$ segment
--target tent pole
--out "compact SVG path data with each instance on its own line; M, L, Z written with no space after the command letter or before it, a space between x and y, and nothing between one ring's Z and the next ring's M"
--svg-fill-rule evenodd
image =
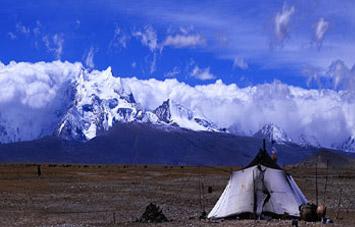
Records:
M316 162L316 204L318 208L318 159Z
M339 218L339 214L340 210L341 202L343 191L341 187L340 189L338 199L337 207L335 219L338 219Z
M204 185L204 178L202 177L201 187L202 195L202 209L204 213L206 212L205 205L205 197L204 190L205 192Z
M199 180L199 187L200 201L200 205L202 212L203 213L207 212L205 211L204 190L204 185L202 177L201 167L199 165L199 175L200 173Z
M256 188L255 182L254 169L253 172L253 188L254 194L253 192L254 198L254 204L253 209L255 221L257 219L257 215L256 213L257 207L257 203Z
M264 138L263 140L263 148L265 152L266 150L266 142Z
M199 191L200 205L200 209L202 210L203 209L202 200L201 185L201 171L199 166L199 176L200 174L199 179Z
M326 174L325 183L323 197L323 203L325 206L326 200L327 185L328 181L328 161L330 160L327 160L326 163Z

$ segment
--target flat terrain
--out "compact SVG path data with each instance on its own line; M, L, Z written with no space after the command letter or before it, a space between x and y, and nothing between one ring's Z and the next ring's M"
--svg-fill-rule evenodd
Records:
M215 226L241 225L246 226L290 226L291 221L282 221L278 220L266 221L242 220L244 221L230 220L216 223L198 219L204 206L207 212L212 208L227 183L232 168L227 168L151 166L105 166L83 165L41 165L42 176L37 177L37 165L0 165L0 226L120 226L124 225L133 226L140 225L144 226L151 225L138 223L134 221L140 217L149 203L154 202L162 208L164 213L171 221L160 225L165 226L204 226L208 224ZM326 201L329 216L334 220L336 226L355 226L355 166L354 169L330 169L329 174ZM290 167L286 170L292 174L295 180L303 191L308 199L315 201L315 172L313 168ZM322 202L326 169L321 169L319 179L319 197ZM204 195L205 199L201 200L200 186L203 181ZM307 223L301 222L300 225L320 226L320 224ZM208 192L208 187L212 187L212 193Z

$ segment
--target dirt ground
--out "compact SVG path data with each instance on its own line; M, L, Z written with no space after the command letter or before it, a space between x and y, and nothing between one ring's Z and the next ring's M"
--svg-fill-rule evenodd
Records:
M135 222L144 211L146 206L151 202L155 203L160 206L170 222L159 225L162 226L291 226L291 221L275 220L268 221L240 220L229 220L214 222L198 219L204 207L209 212L221 194L228 180L232 168L149 166L107 166L75 165L41 165L41 177L37 177L37 165L1 165L0 170L0 226L137 226L135 225L150 226L154 224L142 224ZM326 197L326 204L328 208L328 214L333 220L336 226L355 226L355 169L329 169L328 185ZM288 167L287 171L291 173L305 195L311 201L315 201L315 169L295 168ZM319 170L319 200L323 202L323 195L326 170ZM321 224L300 222L299 226L321 226ZM203 184L204 193L200 193Z

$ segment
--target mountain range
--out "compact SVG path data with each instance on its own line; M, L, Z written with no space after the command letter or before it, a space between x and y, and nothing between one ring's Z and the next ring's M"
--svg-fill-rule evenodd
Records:
M65 145L56 146L59 153L68 153L64 150L78 150L85 153L82 149L90 144L96 145L106 137L118 141L128 136L120 128L131 129L131 138L137 138L137 128L141 129L144 134L148 132L160 135L156 137L145 135L150 139L146 141L147 144L160 142L164 136L168 138L172 147L176 147L176 152L186 149L196 150L196 145L178 145L182 135L193 144L200 140L198 150L210 150L212 146L217 150L224 148L229 152L233 153L234 148L225 148L228 144L242 150L234 141L249 141L250 145L242 144L247 147L252 147L256 151L261 138L284 147L294 147L290 150L298 150L295 161L301 159L300 154L306 154L300 151L313 151L321 146L315 137L303 134L296 138L290 138L283 129L271 122L262 126L258 131L253 134L246 135L238 130L230 128L223 128L205 117L199 110L192 110L171 99L167 99L154 109L147 109L137 102L133 93L125 86L120 78L113 77L110 68L102 73L96 72L89 73L83 69L63 87L61 102L53 108L54 116L49 126L45 128L32 127L33 123L29 123L22 128L4 120L0 111L0 148L9 151L14 148L22 147L26 152L32 144L45 144L52 143ZM333 145L337 149L353 152L355 151L355 137L351 137L341 144ZM165 151L159 151L165 146L167 150L170 145L160 145L156 144L150 150L151 154ZM245 157L249 157L250 153L240 153L231 155L241 160ZM121 150L139 153L133 148L126 147ZM186 163L193 163L192 159L184 157ZM192 141L189 136L196 137L197 141ZM287 151L285 157L293 157ZM223 159L225 163L228 163L227 155ZM136 146L136 142L131 142L130 146ZM227 144L221 144L226 137ZM179 162L178 158L169 161ZM116 144L118 149L123 144ZM3 155L2 160L8 160ZM289 163L285 158L284 163ZM114 133L118 137L112 137ZM216 144L209 142L214 140ZM206 148L206 142L210 146ZM98 150L105 149L97 147ZM211 149L210 154L214 155ZM55 149L50 145L50 149Z

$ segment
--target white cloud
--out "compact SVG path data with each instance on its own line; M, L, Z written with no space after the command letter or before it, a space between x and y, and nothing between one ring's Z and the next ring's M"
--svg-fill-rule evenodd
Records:
M116 26L114 32L114 34L112 40L111 40L109 45L109 49L114 48L126 48L127 46L127 44L130 38L130 36L123 31L119 26Z
M40 35L41 31L41 29L42 25L40 21L37 20L36 22L36 26L32 29L33 34L36 36Z
M145 108L150 110L154 109L164 101L169 98L203 115L221 127L228 127L232 125L237 125L240 131L250 134L256 131L266 123L273 122L285 130L291 138L302 134L314 136L323 145L327 146L344 140L350 135L355 135L355 89L337 91L325 89L317 90L305 89L284 84L277 82L241 88L234 84L227 85L220 80L207 85L191 86L173 79L161 81L155 79L141 80L134 78L112 78L112 80L121 80L120 84L132 92L136 100ZM36 63L18 63L12 62L7 65L0 64L0 85L2 89L0 95L0 125L7 121L12 127L6 128L12 132L19 130L20 139L29 139L50 134L55 128L62 113L71 104L72 91L70 83L82 73L90 73L82 70L82 65L78 63L74 64L56 61L49 63L40 62ZM101 72L94 70L95 76L108 75L107 71ZM340 68L334 72L342 72L342 67L339 62L334 68Z
M42 26L41 22L38 20L37 19L34 27L28 26L23 25L21 22L18 22L16 25L16 31L18 34L27 35L34 34L36 36L40 34L40 30Z
M342 61L341 60L337 60L333 62L332 62L328 69L328 70L325 76L329 76L332 80L333 85L335 89L343 89L354 90L355 92L355 63L351 69Z
M351 68L346 65L344 61L340 60L334 60L326 69L318 68L308 68L304 70L304 74L308 77L308 83L316 82L319 87L330 87L334 89L355 91L355 63L352 68Z
M24 36L28 38L30 35L34 37L33 41L36 48L38 48L39 42L40 40L39 40L41 33L42 25L40 21L36 19L35 26L31 27L32 26L26 26L19 22L16 25L16 31L12 32L8 32L8 36L13 40L17 38L18 37Z
M31 30L30 28L25 26L20 22L16 24L16 31L18 32L26 35L30 34Z
M36 26L25 26L20 22L16 24L16 33L10 32L8 34L11 39L16 39L18 36L25 35L27 38L30 34L33 38L33 41L36 48L40 45L44 45L48 52L53 54L55 58L56 59L60 59L63 51L64 37L63 33L46 34L43 30L42 27L43 29L42 23L38 20L36 20L35 25Z
M191 26L183 26L179 27L179 32L181 32L181 33L186 35L194 31L194 26L190 25Z
M82 22L78 19L76 20L75 21L75 28L78 29L80 27L81 23Z
M136 31L132 33L133 37L135 37L139 39L142 44L143 45L149 48L149 49L152 53L152 57L149 63L149 70L150 74L154 73L156 71L157 59L157 51L160 49L156 32L152 26L145 26L143 30L144 31ZM148 56L147 56L148 58L150 57Z
M287 38L289 31L289 22L291 18L295 11L295 7L294 6L288 7L285 2L282 9L282 11L277 13L274 20L274 30L276 38L279 43L281 43Z
M324 39L324 37L327 31L329 26L329 22L327 22L324 18L320 18L317 23L315 27L314 36L315 42L318 48L320 48Z
M244 88L240 88L234 84L226 85L220 80L208 85L201 85L193 87L173 79L163 81L159 81L154 79L146 80L140 80L133 78L127 78L125 83L133 93L137 101L143 104L143 106L149 109L154 109L164 101L169 98L193 110L201 113L221 127L229 127L236 124L240 127L238 130L250 135L260 129L264 124L272 122L283 128L288 134L291 137L297 138L301 134L314 136L325 146L330 146L331 144L341 142L350 135L355 133L355 105L354 94L349 91L338 92L331 90L309 90L291 86L277 82L249 87Z
M247 67L249 67L247 62L246 62L244 58L240 57L235 57L233 63L233 68L238 68L242 69L244 70L249 68Z
M199 35L177 34L175 35L168 35L164 41L163 40L162 46L171 46L176 48L193 47L194 47L205 44L205 40Z
M197 79L202 80L211 80L217 78L210 72L210 68L209 67L205 68L199 68L199 66L194 66L194 67L191 72L191 76Z
M143 45L146 46L153 52L159 48L158 43L157 34L153 27L151 26L147 26L142 30L144 31L139 31L133 32L133 34L132 35L140 40Z
M157 59L157 53L155 52L154 51L151 62L150 63L150 74L154 73L156 71Z
M80 73L81 69L81 64L73 64L66 62L55 61L50 63L40 62L34 64L22 62L19 63L11 62L7 65L0 64L0 85L1 89L0 96L0 125L5 125L9 135L19 135L15 138L6 138L12 140L29 140L39 136L50 135L58 124L58 120L69 104L70 105L73 91L69 85L69 81ZM0 132L0 140L5 139Z
M174 78L181 73L181 72L178 67L174 67L172 70L167 72L164 76L164 77L169 78Z
M30 26L26 27L20 22L16 24L16 33L10 32L8 34L11 39L18 37L16 36L24 35L28 36L31 35L34 37L34 41L33 41L36 48L38 48L40 44L44 45L48 52L52 53L54 55L55 59L60 59L63 51L64 37L63 33L46 34L46 33L42 31L43 29L42 23L38 20L36 20L35 25L36 26Z
M92 47L91 46L85 58L85 66L91 69L95 67L94 61L94 57L96 50Z
M303 75L307 77L307 86L310 87L313 82L315 82L318 88L322 88L323 86L321 82L321 77L320 77L322 69L317 67L307 66L302 70Z
M63 47L64 41L63 34L59 34L57 33L52 36L48 36L48 35L43 36L42 41L44 42L45 46L47 49L47 51L53 53L56 59L60 59L63 51Z
M7 33L9 37L11 40L15 40L17 37L13 32L9 32Z

